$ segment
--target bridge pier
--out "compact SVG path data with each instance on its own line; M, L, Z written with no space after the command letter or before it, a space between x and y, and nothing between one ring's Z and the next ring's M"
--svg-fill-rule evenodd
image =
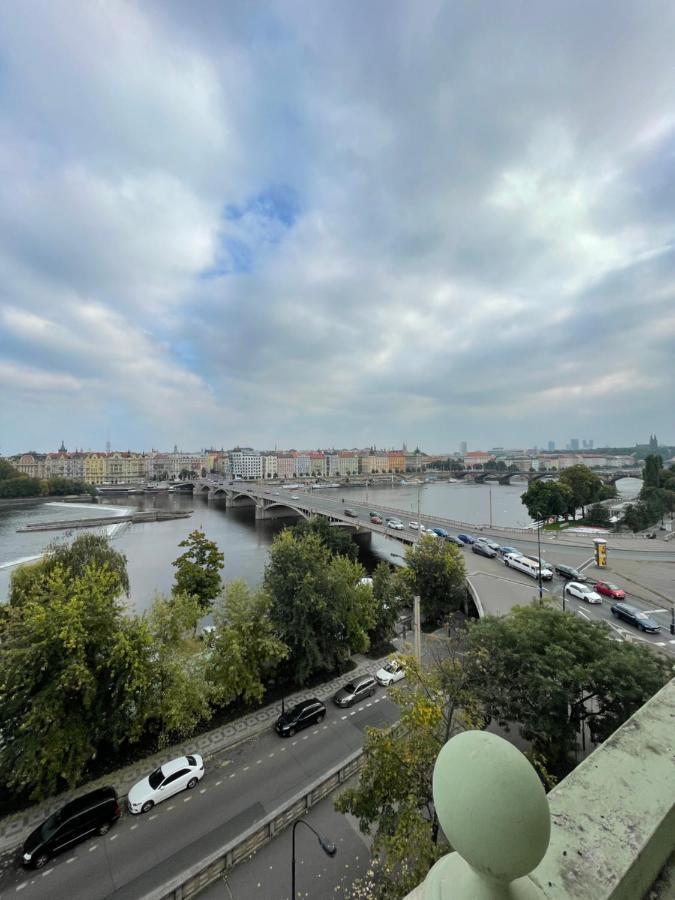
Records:
M371 547L372 541L372 531L368 530L363 531L357 531L353 532L352 537L360 546L367 548Z

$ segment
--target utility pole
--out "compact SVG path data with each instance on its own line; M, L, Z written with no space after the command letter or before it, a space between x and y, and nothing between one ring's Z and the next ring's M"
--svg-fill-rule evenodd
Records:
M492 527L492 500L491 485L489 488L489 523L491 529Z
M538 555L538 576L539 598L540 607L543 601L543 588L542 584L541 561L540 531L541 529L541 517L537 524L537 533Z
M416 595L414 598L414 647L415 655L418 665L421 665L421 627L420 604L420 596Z

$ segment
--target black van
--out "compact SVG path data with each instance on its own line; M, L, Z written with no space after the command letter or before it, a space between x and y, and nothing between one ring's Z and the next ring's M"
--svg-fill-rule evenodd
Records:
M278 718L275 724L275 730L283 737L292 736L295 732L311 725L322 721L326 712L325 705L315 697L299 703Z
M22 864L27 867L42 868L53 855L71 847L76 843L94 834L104 835L121 815L121 810L115 789L109 785L86 794L71 801L51 815L29 835L23 845Z

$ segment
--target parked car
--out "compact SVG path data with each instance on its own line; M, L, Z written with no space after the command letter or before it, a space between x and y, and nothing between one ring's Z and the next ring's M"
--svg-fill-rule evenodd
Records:
M475 541L471 546L471 550L475 553L483 556L489 558L493 558L497 556L496 551L483 542Z
M104 835L121 816L121 810L116 791L111 785L90 792L69 802L53 813L27 837L23 844L21 861L24 866L38 869L44 867L52 857L94 834Z
M625 591L615 584L603 581L599 581L594 586L595 591L601 594L608 596L613 599L620 600L625 599Z
M127 797L127 807L132 814L145 813L152 809L155 805L184 790L194 788L204 775L204 764L202 758L198 753L186 756L182 756L163 764L155 770L151 774L135 784L129 791Z
M444 538L448 538L449 534L446 530L440 527L436 526L432 526L431 530L439 537Z
M297 704L280 715L275 724L275 730L283 737L289 737L306 727L321 722L325 716L326 708L324 704L316 698L311 698Z
M357 518L358 517L358 513L353 510L349 508L345 508L344 511L344 515L348 516L349 517Z
M378 670L375 676L380 685L387 686L399 681L405 677L405 671L401 663L396 660L389 660L382 668Z
M562 564L559 564L554 567L555 572L563 577L563 578L584 584L588 581L587 577L576 568Z
M446 540L454 545L460 547L464 549L465 543L456 536L454 535L448 534Z
M371 523L376 524L383 524L382 518L378 515L370 513L370 519Z
M513 547L505 546L500 546L497 552L500 556L504 558L510 555L522 555L520 551Z
M476 542L476 538L470 535L461 533L457 537L465 544L473 544Z
M623 620L646 632L657 633L661 630L660 624L650 617L644 612L628 604L622 603L616 603L611 606L611 611L614 616Z
M570 581L563 588L564 592L568 594L591 604L599 604L603 601L600 595L593 590L587 585L578 582Z
M374 696L378 684L372 675L365 675L349 682L334 695L333 702L340 707L349 707L369 696Z
M496 542L490 539L484 537L480 537L477 539L477 543L481 543L487 545L491 549L495 551L495 553L500 549L500 545Z

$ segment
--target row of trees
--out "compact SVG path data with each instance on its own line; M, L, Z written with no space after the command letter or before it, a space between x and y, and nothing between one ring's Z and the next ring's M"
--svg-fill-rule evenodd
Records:
M373 837L370 873L354 886L352 896L374 900L397 900L413 890L446 847L439 847L439 831L432 798L433 765L443 744L455 733L466 728L483 728L492 719L504 728L517 728L530 747L529 756L547 789L573 768L578 745L586 738L601 743L664 684L671 673L665 661L645 647L615 642L606 627L551 608L522 607L502 618L485 618L451 640L432 670L420 670L412 659L406 657L407 687L392 692L401 710L401 726L395 730L368 730L365 746L365 762L357 787L344 792L335 803L338 810L357 816L361 830Z
M463 561L455 548L428 537L408 553L409 569L394 572L384 563L375 571L372 586L361 582L365 572L356 559L357 548L348 535L319 518L282 532L273 542L262 585L254 590L239 580L222 585L223 555L202 531L193 531L180 545L183 552L175 561L176 577L170 596L157 596L145 615L130 615L125 599L129 589L125 558L101 535L81 535L71 545L54 544L42 560L19 568L11 579L9 602L0 607L0 781L6 795L23 795L35 800L79 783L95 770L113 767L127 757L150 751L187 736L234 705L242 708L262 702L272 682L289 690L344 670L352 653L389 644L401 605L419 592L424 614L438 620L459 604L464 576ZM197 625L206 612L212 612L217 631L207 644L196 639Z
M660 520L668 512L672 513L675 509L675 465L666 470L663 467L662 455L652 454L646 457L643 473L643 484L637 502L628 506L624 511L623 524L632 531L636 532L650 527Z
M9 498L25 498L47 496L65 496L63 495L89 493L92 489L82 482L55 476L43 479L33 478L19 472L5 460L0 460L0 499Z
M557 481L539 480L532 482L521 498L531 517L537 520L561 516L574 517L579 508L586 517L586 507L616 496L616 488L612 485L606 485L589 467L579 464L560 471Z

